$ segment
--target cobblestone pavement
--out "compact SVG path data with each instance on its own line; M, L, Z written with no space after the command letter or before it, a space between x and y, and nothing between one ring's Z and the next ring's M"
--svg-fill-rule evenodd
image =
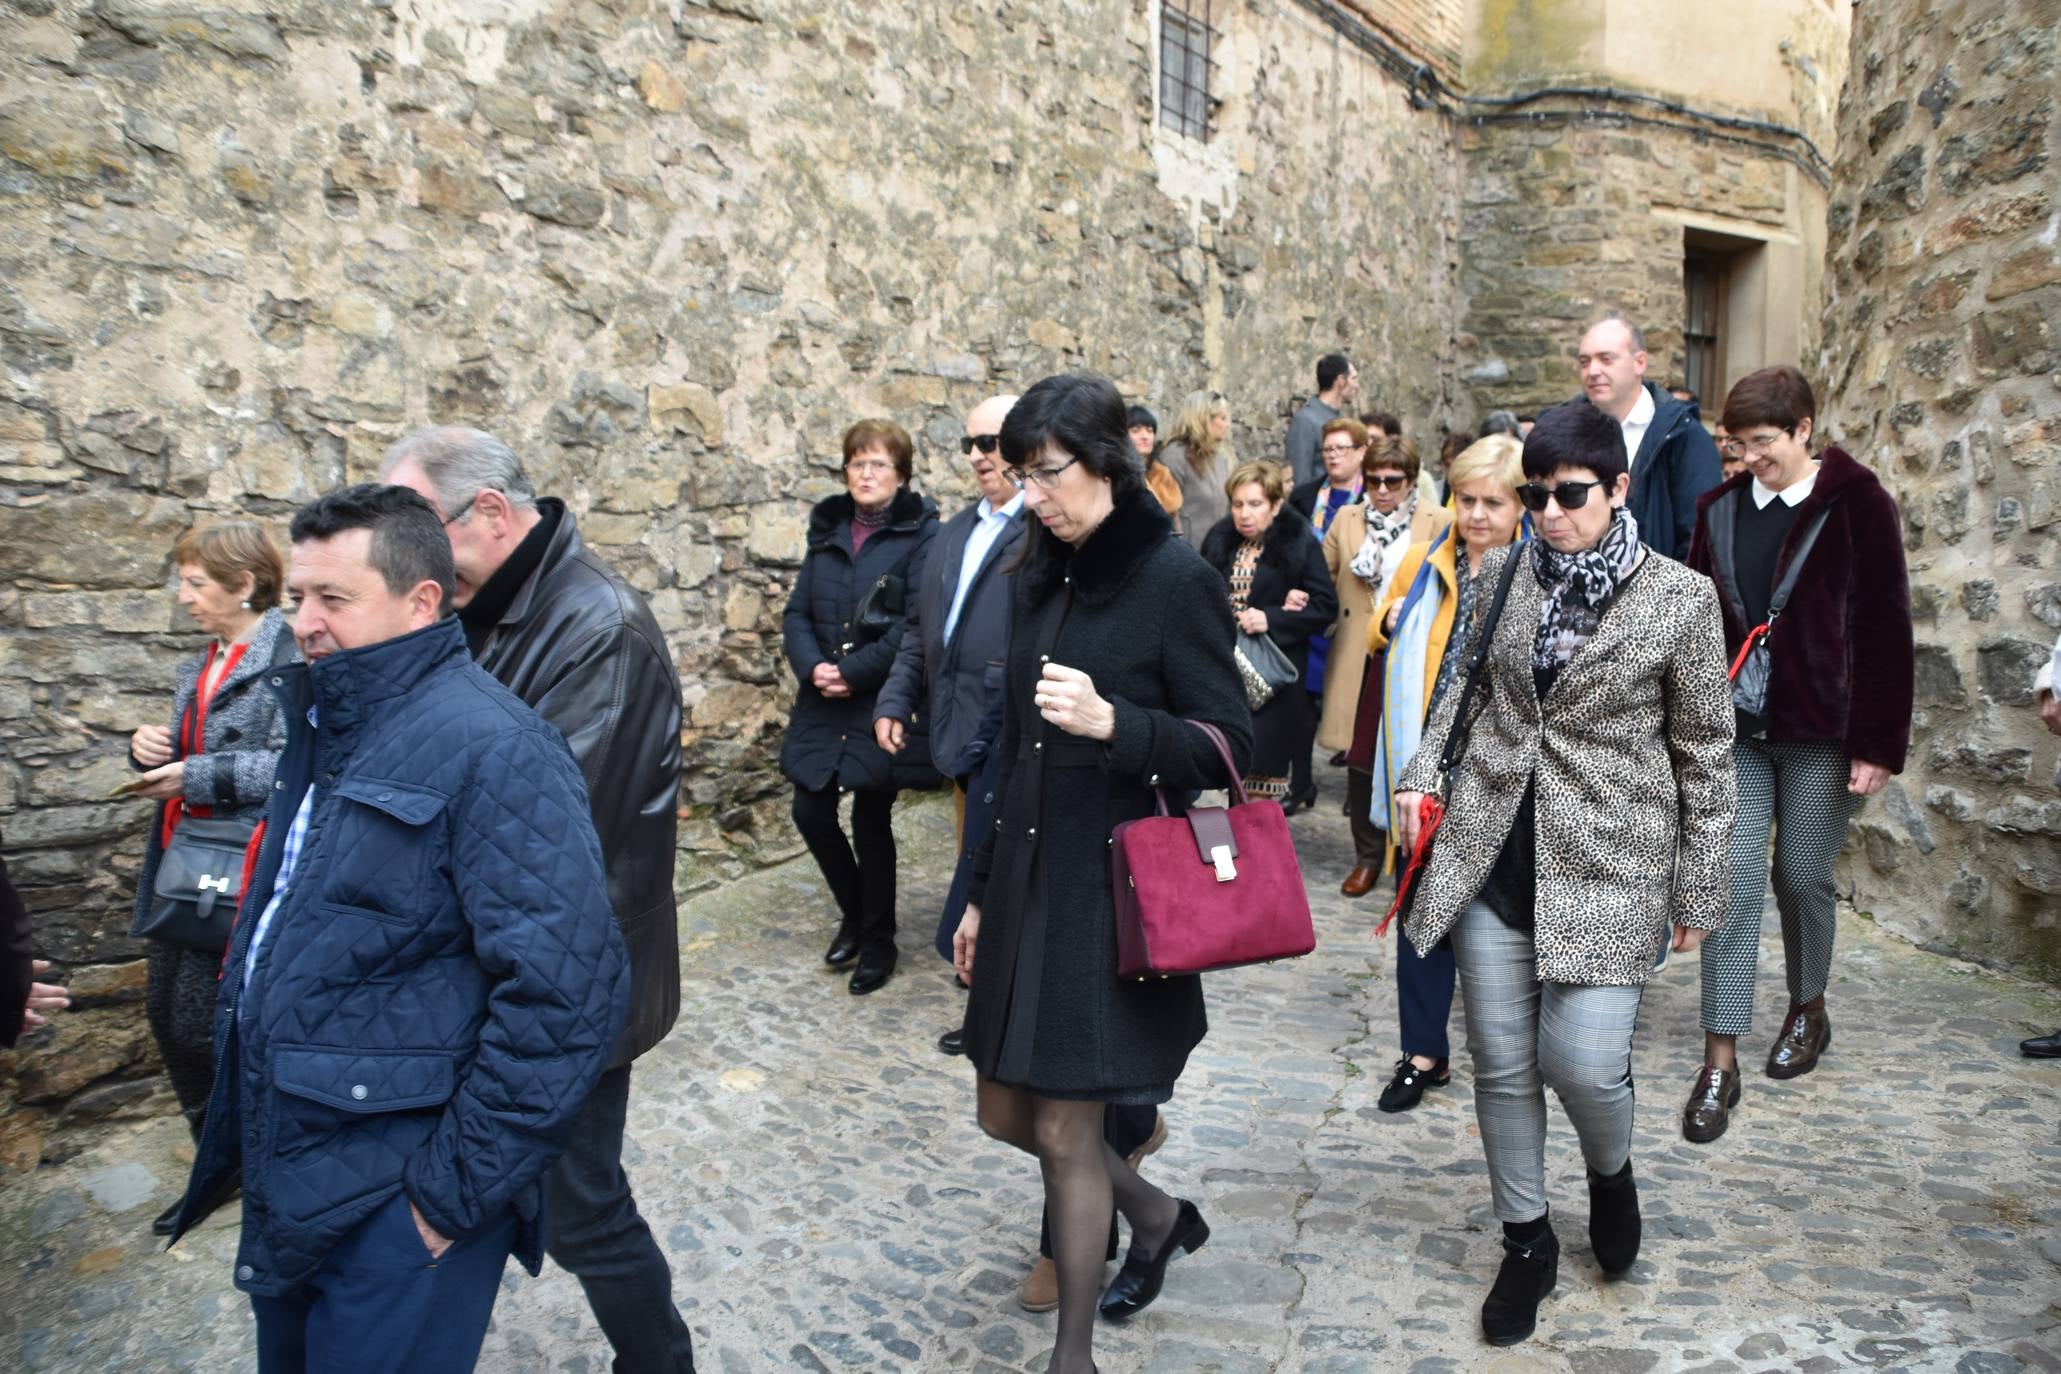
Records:
M2061 1022L2061 996L1923 953L1846 918L1830 995L1837 1045L1818 1072L1783 1085L1752 1072L1730 1135L1712 1147L1682 1143L1676 1117L1699 1054L1694 958L1674 961L1646 996L1635 1063L1642 1087L1635 1155L1646 1201L1646 1253L1623 1282L1602 1284L1585 1241L1586 1195L1570 1128L1554 1109L1550 1164L1564 1265L1533 1342L1499 1353L1479 1343L1475 1317L1499 1256L1463 1055L1417 1113L1386 1117L1373 1106L1394 1062L1393 942L1373 939L1374 899L1349 904L1335 892L1349 852L1331 773L1324 812L1294 822L1318 911L1320 948L1310 959L1210 978L1211 1030L1168 1109L1173 1135L1147 1172L1203 1207L1215 1230L1207 1249L1175 1263L1162 1301L1127 1327L1104 1327L1097 1358L1111 1374L1524 1370L1633 1374L1649 1370L1950 1370L1966 1374L2061 1368L2061 1064L2019 1059L2015 1040ZM1035 1244L1040 1193L1035 1165L977 1132L968 1066L932 1048L962 1004L927 946L950 843L950 808L931 801L904 813L904 969L882 993L856 1000L817 961L830 929L821 888L805 859L751 878L684 909L685 1012L671 1039L639 1063L628 1160L642 1206L667 1249L704 1371L1042 1371L1054 1318L1025 1315L1012 1300ZM171 1254L156 1253L147 1230L191 1155L175 1118L117 1128L100 1147L0 1192L0 1368L95 1371L236 1370L252 1367L249 1308L228 1282L237 1221L232 1207ZM481 1368L599 1374L610 1359L575 1284L555 1269L535 1282L511 1267ZM1763 1054L1781 1009L1777 945L1762 960L1761 1026L1744 1049Z

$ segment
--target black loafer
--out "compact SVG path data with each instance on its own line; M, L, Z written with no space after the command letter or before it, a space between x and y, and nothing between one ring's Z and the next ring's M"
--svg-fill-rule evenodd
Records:
M955 1028L939 1037L937 1047L940 1052L949 1056L958 1056L967 1053L963 1035L963 1028Z
M1378 1109L1385 1113L1398 1113L1410 1110L1419 1105L1426 1089L1446 1086L1450 1080L1447 1060L1438 1060L1431 1069L1418 1068L1407 1056L1398 1061L1394 1076L1377 1101Z
M825 964L834 968L849 964L860 955L860 940L857 933L840 929L823 956Z
M1151 1304L1162 1290L1167 1267L1176 1253L1194 1253L1209 1239L1210 1228L1190 1201L1180 1200L1176 1223L1155 1256L1142 1257L1134 1243L1116 1278L1111 1282L1100 1301L1099 1310L1102 1317L1113 1320L1127 1319Z
M2061 1058L2061 1030L2049 1035L2026 1039L2020 1043L2021 1054L2026 1057L2043 1058Z
M174 1202L152 1222L152 1233L159 1236L168 1236L173 1233L178 1216L183 1205L183 1197Z
M852 975L848 984L849 991L854 995L865 995L877 990L887 982L895 969L897 960L894 952L890 951L884 955L866 954L861 956L857 969Z

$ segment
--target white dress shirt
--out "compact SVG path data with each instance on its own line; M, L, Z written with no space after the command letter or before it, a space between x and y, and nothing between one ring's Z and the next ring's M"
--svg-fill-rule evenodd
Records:
M1635 405L1620 423L1626 447L1627 472L1631 469L1636 460L1641 443L1655 415L1656 406L1651 393L1642 382Z
M945 643L950 641L969 590L991 549L1023 507L1024 497L1020 491L1003 508L994 508L986 497L978 504L976 522L965 547L954 595L947 616L943 636Z
M1751 495L1757 509L1765 509L1778 498L1793 509L1801 505L1811 495L1820 466L1814 462L1806 476L1779 491L1772 490L1764 486L1756 476L1750 484Z

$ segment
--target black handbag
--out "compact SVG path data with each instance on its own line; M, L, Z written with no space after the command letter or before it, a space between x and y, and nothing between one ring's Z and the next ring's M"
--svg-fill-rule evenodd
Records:
M1266 706L1277 692L1298 682L1301 674L1286 653L1267 635L1240 631L1234 652L1250 710L1256 711Z
M841 646L840 657L883 637L904 614L906 597L906 584L903 578L894 574L883 574L868 589L860 601L851 622L852 638Z
M1454 718L1439 759L1440 787L1438 794L1425 794L1420 805L1420 822L1416 842L1398 882L1397 896L1377 928L1377 935L1385 934L1391 922L1400 916L1407 921L1420 887L1419 878L1431 860L1434 839L1444 820L1450 799L1453 777L1467 749L1473 725L1472 706L1507 596L1525 552L1521 543L1512 545L1472 654Z
M243 890L246 854L257 825L257 820L186 817L179 822L159 861L148 906L130 932L132 936L160 940L186 948L218 953L225 949Z

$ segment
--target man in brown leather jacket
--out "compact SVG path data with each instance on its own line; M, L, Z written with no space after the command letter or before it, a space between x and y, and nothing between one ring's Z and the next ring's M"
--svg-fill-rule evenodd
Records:
M423 494L445 521L458 571L454 604L477 662L563 734L583 775L607 873L609 897L630 957L632 993L630 1015L610 1061L549 1184L550 1256L579 1279L624 1371L692 1371L691 1337L672 1300L669 1266L636 1207L620 1160L632 1061L666 1036L679 1011L678 942L673 880L680 756L681 692L671 653L644 598L584 546L563 502L537 496L514 452L491 436L465 427L416 430L387 450L381 478Z

